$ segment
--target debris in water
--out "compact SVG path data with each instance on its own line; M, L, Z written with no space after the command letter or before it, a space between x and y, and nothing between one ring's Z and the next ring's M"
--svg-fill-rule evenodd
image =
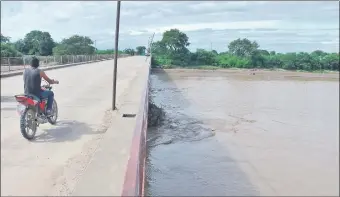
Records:
M160 125L164 117L165 113L162 108L161 108L156 105L151 101L149 101L148 118L148 127L152 127Z

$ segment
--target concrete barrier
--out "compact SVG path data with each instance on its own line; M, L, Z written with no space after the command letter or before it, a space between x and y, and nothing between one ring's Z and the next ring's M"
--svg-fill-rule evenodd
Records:
M130 152L130 157L128 161L122 192L122 196L144 196L145 171L146 147L146 138L148 122L149 86L149 78L151 66L149 64L148 75L142 95L140 108L136 118L136 124L132 141Z

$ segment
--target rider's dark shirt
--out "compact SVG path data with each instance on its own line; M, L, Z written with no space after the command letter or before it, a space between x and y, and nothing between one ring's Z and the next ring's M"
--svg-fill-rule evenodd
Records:
M41 88L41 84L40 69L32 67L28 68L26 68L23 75L24 83L24 93L27 94L32 94L38 97L40 97Z

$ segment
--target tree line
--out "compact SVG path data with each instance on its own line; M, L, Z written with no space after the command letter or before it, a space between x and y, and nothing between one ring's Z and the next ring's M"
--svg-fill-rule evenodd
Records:
M98 50L93 46L94 42L87 36L74 35L68 38L62 39L61 42L55 42L51 36L49 32L45 32L37 30L33 30L25 35L25 37L14 42L10 42L10 37L4 36L1 32L1 57L19 57L25 55L46 56L57 55L55 56L66 55L83 55L106 54L114 54L114 49L102 50ZM118 52L133 55L143 55L145 48L144 46L138 46L136 50L132 49L126 49L122 51Z
M313 71L318 70L328 70L339 71L339 53L328 53L320 50L316 50L310 53L305 52L287 53L278 53L261 49L258 43L245 38L239 38L229 43L227 51L219 53L215 50L210 51L202 49L197 49L196 52L192 52L187 48L190 44L188 36L177 29L172 29L163 33L163 36L161 40L152 44L152 52L153 56L152 61L153 66L172 67L189 67L208 66L212 68L257 68L276 69L299 70ZM94 42L87 36L74 35L59 42L55 42L52 38L49 32L45 32L37 30L34 30L26 34L24 38L14 42L10 42L10 38L1 34L1 57L19 57L25 55L47 56L54 55L82 55L105 54L114 54L114 49L102 50L98 50L93 46ZM118 52L131 55L145 55L146 46L138 46L136 49L128 48Z
M258 43L245 38L239 38L229 43L227 51L219 53L215 50L210 51L202 49L197 49L196 52L191 52L187 47L190 45L188 36L177 29L172 29L163 33L162 39L160 41L153 43L151 48L152 52L152 65L155 67L163 67L167 68L178 67L195 67L202 66L216 68L254 68L275 69L298 70L312 71L319 70L326 70L339 71L339 53L328 53L320 50L316 50L310 53L302 52L278 53L274 51L268 51L260 48Z

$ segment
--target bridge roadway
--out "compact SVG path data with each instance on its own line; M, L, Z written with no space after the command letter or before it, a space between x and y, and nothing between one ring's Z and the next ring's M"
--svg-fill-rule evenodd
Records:
M94 63L47 71L48 75L60 81L60 85L54 85L55 96L59 109L59 122L54 126L48 124L40 125L36 139L30 142L23 138L19 130L19 117L16 111L16 104L13 95L23 92L23 81L21 75L1 79L1 196L14 195L36 196L78 195L104 195L117 196L121 194L128 161L136 118L122 118L122 113L137 113L140 106L141 94L144 88L148 73L149 58L138 56L118 59L117 100L118 111L112 112L111 110L113 67L113 60Z

